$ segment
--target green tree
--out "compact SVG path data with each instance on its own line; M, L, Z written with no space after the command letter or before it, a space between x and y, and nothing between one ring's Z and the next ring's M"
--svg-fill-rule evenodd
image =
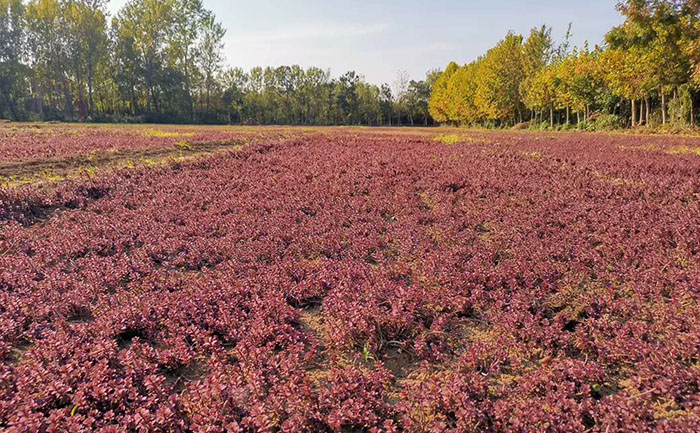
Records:
M112 19L111 34L111 55L110 60L111 66L111 76L117 87L120 98L128 113L132 115L136 115L141 113L141 106L140 96L143 92L145 87L144 79L145 73L145 69L142 61L142 57L137 50L134 37L126 26L121 26L118 18Z
M370 125L374 124L375 125L380 123L381 119L381 109L379 96L380 90L377 86L361 81L357 82L356 90L358 103L358 108L360 115L360 123Z
M24 18L25 10L21 0L0 0L0 117L6 110L13 120L19 120L24 116L20 113L19 102L24 96L26 91L25 77L28 71L23 62L26 53L24 52L26 31Z
M549 64L552 58L553 52L553 42L551 34L551 28L543 25L539 28L533 28L530 33L522 48L523 70L525 77L530 77Z
M385 83L381 85L379 97L381 114L381 119L380 123L385 125L388 120L389 125L393 124L392 123L392 119L394 115L394 111L393 96L392 91L389 85Z
M28 3L26 10L26 16L27 28L31 34L29 46L32 62L30 66L34 72L40 97L43 101L43 93L47 94L51 112L49 118L59 114L59 94L63 99L63 115L73 120L74 116L73 96L69 73L71 62L74 57L70 41L69 31L64 12L64 4L56 0L34 0Z
M173 16L171 25L168 29L166 36L168 40L167 47L170 65L181 71L184 77L184 83L187 96L184 107L190 118L194 119L194 101L192 90L196 65L197 44L202 28L205 32L211 24L208 20L212 16L203 7L201 0L177 0L173 5Z
M428 80L411 80L408 85L406 96L406 98L411 125L417 122L426 126L429 124L430 120L429 105L428 107L431 91L431 87Z
M119 17L124 37L132 41L134 50L141 58L145 74L145 94L146 109L149 113L153 109L160 111L158 92L156 85L157 76L162 68L165 44L166 38L173 20L173 15L176 4L174 0L130 0L120 12Z
M216 83L216 77L221 71L224 62L223 51L223 38L226 32L221 23L217 22L213 14L208 14L202 21L202 32L201 39L198 50L198 61L204 80L204 86L206 93L206 100L207 112L211 107L211 92Z
M106 31L106 25L105 0L80 0L66 3L65 12L73 55L73 75L77 84L80 101L81 117L85 116L85 111L91 115L95 108L94 97L95 77L96 71L107 55L108 43ZM84 90L86 86L88 95L87 111L85 105Z

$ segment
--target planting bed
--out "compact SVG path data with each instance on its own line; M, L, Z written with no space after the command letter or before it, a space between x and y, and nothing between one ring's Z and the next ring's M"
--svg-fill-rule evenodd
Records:
M106 168L131 167L138 165L155 165L173 160L184 160L223 150L232 150L242 145L279 140L309 133L311 129L255 128L250 127L220 128L158 126L100 126L45 124L14 124L0 128L0 184L12 185L61 180L77 177L86 171L93 173L97 170Z
M293 130L248 144L242 150L156 166L116 170L43 188L0 188L0 432L277 432L700 432L700 142L693 139L572 134L480 133L418 131L330 129L304 135ZM6 160L86 153L83 146L28 150L4 136L2 157Z
M142 126L39 124L0 124L0 163L6 163L29 160L56 159L105 152L165 148L177 145L192 145L222 143L241 141L251 141L255 139L281 137L289 134L293 130L273 127L258 128L246 127L231 128L217 127L181 127L152 125Z

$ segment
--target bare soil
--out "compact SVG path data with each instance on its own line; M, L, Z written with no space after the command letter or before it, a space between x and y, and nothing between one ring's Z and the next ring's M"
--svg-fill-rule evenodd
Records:
M68 177L73 174L87 169L96 170L127 165L139 165L162 162L174 159L187 159L201 156L224 150L229 150L239 148L245 144L241 141L234 141L230 142L219 142L166 147L135 150L118 150L57 158L35 159L14 162L0 163L0 182L11 184L22 183L32 183L44 180L54 180Z

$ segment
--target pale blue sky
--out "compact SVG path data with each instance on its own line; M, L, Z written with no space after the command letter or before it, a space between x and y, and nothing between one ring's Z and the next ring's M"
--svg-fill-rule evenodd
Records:
M227 64L248 69L254 66L274 66L295 64L331 69L334 76L354 69L372 83L393 82L399 69L407 70L412 78L423 78L427 69L442 68L451 60L465 63L476 58L500 40L510 30L526 35L532 27L547 24L553 27L554 36L561 41L569 22L573 23L573 45L580 45L587 40L593 45L601 42L607 30L623 21L615 9L616 0L573 1L569 0L431 0L390 0L378 1L356 0L204 0L205 7L212 10L228 30L225 41ZM127 0L111 0L110 9L116 12Z

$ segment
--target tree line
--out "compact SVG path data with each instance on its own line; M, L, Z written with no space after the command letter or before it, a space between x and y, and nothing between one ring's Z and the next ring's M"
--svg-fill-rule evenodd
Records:
M429 104L430 114L440 123L500 127L517 125L551 129L575 127L595 129L674 124L694 125L700 84L700 0L628 0L618 3L617 8L625 18L624 23L608 31L603 46L570 48L570 28L564 43L555 44L549 27L534 28L527 37L511 33L485 54L473 62L463 65L452 62L436 80Z
M229 116L228 123L259 124L393 125L433 125L433 120L429 113L428 103L434 82L441 72L430 72L422 81L410 80L405 72L399 72L393 89L387 83L380 86L368 83L352 70L337 78L332 78L329 71L314 67L305 69L298 66L283 66L275 68L254 68L247 72L239 68L228 69L221 76L221 101Z
M301 124L428 125L433 123L428 106L433 84L440 73L430 72L423 81L409 80L406 73L400 72L394 86L369 84L353 70L335 78L328 70L295 66L255 68L248 71L224 66L224 27L200 0L131 0L113 17L106 10L108 0L0 0L0 118L16 120L40 120L118 122L277 124Z

